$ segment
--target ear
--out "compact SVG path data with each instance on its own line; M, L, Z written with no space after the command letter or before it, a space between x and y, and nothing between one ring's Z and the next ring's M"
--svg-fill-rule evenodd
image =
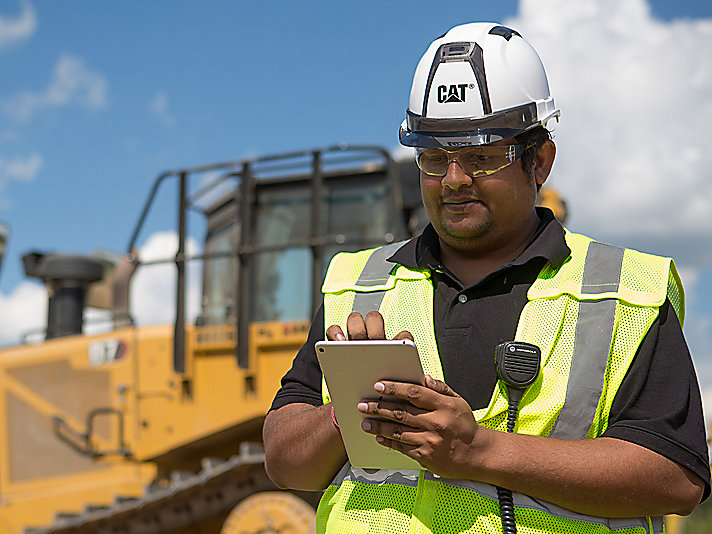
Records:
M534 160L533 171L536 182L538 186L544 185L551 171L556 154L556 147L552 140L548 140L541 146L536 155Z

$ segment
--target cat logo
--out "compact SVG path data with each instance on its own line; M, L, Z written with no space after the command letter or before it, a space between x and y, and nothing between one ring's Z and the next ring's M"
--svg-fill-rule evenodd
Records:
M465 102L465 90L468 86L468 84L459 84L457 85L453 84L448 86L444 85L439 85L437 89L438 103Z

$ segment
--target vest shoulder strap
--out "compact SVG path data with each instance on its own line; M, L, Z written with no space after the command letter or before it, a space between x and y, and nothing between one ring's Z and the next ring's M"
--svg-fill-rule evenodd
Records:
M682 323L684 315L684 294L677 270L672 259L596 242L585 236L566 231L566 242L573 252L560 268L546 267L528 292L529 301L540 298L555 298L566 293L580 301L588 301L614 299L636 306L658 307L669 297Z
M329 266L321 291L326 295L339 294L346 291L351 291L355 293L352 311L358 312L365 316L369 311L378 310L387 290L394 289L397 280L417 280L429 278L429 273L425 271L414 271L386 260L407 242L403 241L368 250L352 253L341 253L335 256Z

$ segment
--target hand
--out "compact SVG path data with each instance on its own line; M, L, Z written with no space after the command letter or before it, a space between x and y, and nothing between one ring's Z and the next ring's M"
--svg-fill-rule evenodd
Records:
M364 400L357 406L361 412L372 417L366 418L362 424L364 431L375 435L378 442L384 446L397 450L416 460L425 468L441 476L449 478L470 478L467 473L477 451L475 440L479 427L467 402L443 382L426 375L425 386L383 380L375 384L374 389L381 395L395 397L403 401L384 400L374 401Z
M385 332L385 326L383 316L377 311L371 311L366 315L365 319L360 313L356 312L351 313L347 319L348 340L386 339ZM345 341L346 337L339 325L331 325L326 331L326 336L328 340ZM392 339L408 339L413 340L412 334L407 331L402 331Z

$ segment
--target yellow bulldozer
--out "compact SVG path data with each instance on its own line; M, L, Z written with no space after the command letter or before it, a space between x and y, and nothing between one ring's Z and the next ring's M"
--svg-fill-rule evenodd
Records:
M0 354L0 532L7 534L171 534L312 533L318 494L279 491L264 474L261 426L280 381L304 339L316 305L320 302L320 285L328 261L337 251L358 249L401 240L419 232L427 221L420 200L417 168L412 160L396 161L379 146L340 146L166 172L157 178L122 258L114 263L98 257L33 251L22 256L25 273L45 283L49 298L46 329ZM174 311L175 323L161 326L137 326L129 302L135 273L162 263L175 266L175 300L164 305ZM158 210L156 199L165 188L175 189L178 248L172 257L143 262L136 250L150 214ZM203 268L200 311L188 320L185 273L195 264ZM87 335L86 308L105 308L108 324L101 333ZM205 239L200 254L188 253L189 226L197 217Z
M22 256L26 274L45 283L49 297L46 330L39 334L40 339L3 350L0 356L0 532L5 534L204 533L311 532L318 494L279 491L264 474L261 426L280 381L305 338L327 263L336 251L362 248L403 239L419 229L425 221L419 199L417 169L412 161L395 162L382 148L344 146L166 172L156 180L122 259L114 263L95 257L32 251ZM173 325L137 326L130 311L131 283L137 270L168 262L175 267L175 301L164 304L175 312ZM178 247L174 257L143 262L135 250L163 189L177 190L176 208ZM202 265L202 298L198 315L187 320L186 273L192 264ZM101 333L86 335L85 308L107 308L111 327ZM188 254L189 222L197 217L205 232L201 254Z

